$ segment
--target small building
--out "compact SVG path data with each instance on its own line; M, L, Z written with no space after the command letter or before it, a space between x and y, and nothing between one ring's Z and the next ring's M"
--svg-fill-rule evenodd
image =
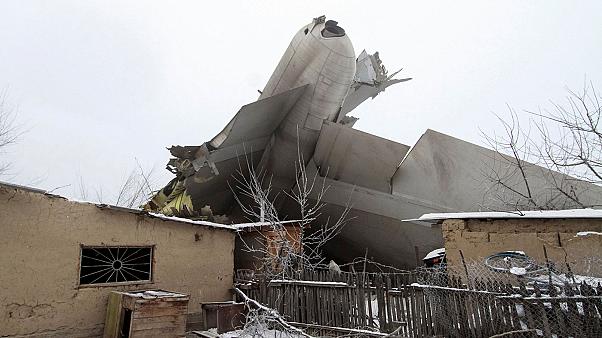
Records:
M563 271L568 263L573 273L589 275L602 273L602 210L586 209L573 209L569 210L506 212L435 213L426 214L411 222L421 222L429 226L440 226L443 235L448 266L451 269L462 269L460 250L466 262L482 262L485 257L503 251L520 251L539 262L545 262L544 245L550 262L555 262Z
M188 295L187 323L188 329L202 328L201 303L232 300L232 289L234 265L235 226L176 218L108 205L76 202L35 189L1 183L0 188L0 296L0 336L37 337L99 337L103 334L109 294L113 291L127 291L161 289Z
M299 253L303 250L302 243L303 230L299 221L281 221L276 225L266 222L247 223L237 224L238 234L236 239L234 263L236 271L247 271L260 272L268 263L274 267L278 265L278 256L283 254L283 246L287 246L289 250L295 253Z

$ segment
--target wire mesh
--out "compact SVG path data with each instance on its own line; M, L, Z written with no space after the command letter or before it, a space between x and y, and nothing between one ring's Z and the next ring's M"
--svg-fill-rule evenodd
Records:
M575 266L561 262L538 262L528 257L520 255L501 255L487 259L465 261L459 265L422 269L418 275L418 283L413 285L423 293L424 310L418 309L417 318L414 324L422 330L414 330L412 336L432 336L441 335L452 337L602 337L602 269L600 257L587 258ZM434 320L428 322L429 313Z

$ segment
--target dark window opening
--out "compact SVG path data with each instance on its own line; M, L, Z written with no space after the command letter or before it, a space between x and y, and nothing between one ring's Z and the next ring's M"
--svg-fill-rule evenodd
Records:
M94 284L117 283L145 281L151 281L151 276L153 253L153 247L82 247L79 278L80 285Z
M308 34L309 30L308 28L305 28L304 32L306 36Z
M129 338L130 336L130 330L132 315L132 311L129 309L124 309L124 313L121 315L123 316L121 325L119 335L120 338Z

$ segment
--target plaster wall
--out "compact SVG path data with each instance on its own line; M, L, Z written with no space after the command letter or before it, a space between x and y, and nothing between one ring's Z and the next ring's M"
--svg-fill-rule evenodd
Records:
M93 337L102 335L108 296L112 290L160 289L190 294L188 310L189 322L200 321L200 302L229 300L233 277L234 233L229 230L156 219L120 210L102 209L93 204L72 202L58 197L0 186L0 293L0 336L55 337ZM133 285L79 287L80 245L103 246L154 245L154 257L152 282Z
M485 257L498 252L512 250L518 250L522 251L539 262L546 262L543 248L544 244L550 261L563 265L567 262L575 274L594 275L600 272L599 264L602 257L602 236L594 234L587 236L576 236L577 233L587 231L602 232L602 219L500 219L498 220L445 220L442 225L442 229L449 268L458 271L462 271L461 250L467 262L482 262Z

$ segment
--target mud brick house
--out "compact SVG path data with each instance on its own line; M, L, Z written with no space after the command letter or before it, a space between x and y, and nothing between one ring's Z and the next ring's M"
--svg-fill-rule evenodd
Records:
M76 202L35 189L0 183L0 336L37 337L102 337L109 294L113 291L127 291L157 289L169 290L191 296L187 312L187 324L190 329L202 326L201 303L231 300L234 265L235 226L174 218L106 205Z
M602 210L587 209L510 212L478 212L426 214L414 221L423 222L431 226L440 226L445 243L448 266L453 269L461 269L460 249L468 262L482 261L487 256L503 251L522 251L539 262L545 261L544 244L550 261L563 265L569 264L575 274L584 274L599 273L602 265Z

